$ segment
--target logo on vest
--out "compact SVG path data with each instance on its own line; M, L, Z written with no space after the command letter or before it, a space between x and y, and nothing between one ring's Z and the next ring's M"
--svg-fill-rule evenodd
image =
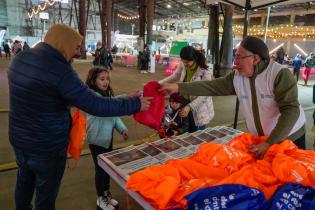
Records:
M248 96L246 95L242 95L244 96L240 96L240 99L248 99Z
M260 94L261 98L264 99L271 99L274 97L272 95L262 94Z

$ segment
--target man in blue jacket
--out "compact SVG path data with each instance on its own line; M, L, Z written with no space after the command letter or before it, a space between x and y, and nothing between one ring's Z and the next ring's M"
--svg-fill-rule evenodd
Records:
M20 53L13 60L9 68L8 75L10 95L9 130L9 139L15 153L18 169L15 196L16 210L32 209L31 203L34 191L36 191L35 210L55 210L55 201L58 193L66 162L66 151L69 139L69 133L71 125L71 118L69 107L74 106L90 114L103 117L129 115L147 109L150 105L151 98L143 97L144 98L135 97L127 99L116 99L97 96L81 81L71 66L72 59L80 55L80 44L83 37L76 31L65 24L58 24L51 27L48 31L43 42L39 43L36 47Z

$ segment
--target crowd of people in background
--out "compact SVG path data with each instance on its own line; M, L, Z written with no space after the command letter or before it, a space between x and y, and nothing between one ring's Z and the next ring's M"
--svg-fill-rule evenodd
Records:
M94 56L93 65L96 66L101 66L107 69L108 68L109 70L113 70L112 64L113 62L113 58L112 53L116 53L117 47L115 49L114 47L111 49L105 47L101 42L97 42L96 49L94 53L92 53L92 56Z
M280 47L273 55L272 53L270 59L274 60L280 64L285 65L292 66L293 72L295 76L297 81L299 80L299 76L302 67L306 68L303 71L304 86L308 86L308 81L310 77L312 68L315 68L315 56L314 52L309 53L309 55L304 56L299 53L298 53L293 57L292 58L287 54L283 48L284 47Z
M16 55L21 52L21 51L26 50L30 48L27 42L25 41L14 40L16 41L9 40L11 41L3 41L0 47L0 57L2 57L2 51L4 52L5 56L5 58L10 59L11 57L11 55Z
M304 77L304 84L306 87L311 73L311 69L315 67L315 55L313 51L307 56L302 55L298 52L294 57L290 57L285 51L283 47L281 47L275 52L270 55L270 59L274 60L280 64L292 66L293 72L295 76L297 81L299 80L300 71L303 66L306 69L303 71ZM115 56L118 51L116 44L111 48L106 48L101 42L97 42L95 52L91 53L94 57L93 64L95 66L102 66L111 70L114 68L112 66L113 62L113 56ZM16 55L22 51L31 48L26 41L13 40L8 41L3 41L0 47L0 57L4 57L10 59L12 55ZM149 73L150 54L150 50L148 46L144 46L143 51L139 51L138 56L138 68L141 73ZM236 47L233 50L233 58L236 51Z

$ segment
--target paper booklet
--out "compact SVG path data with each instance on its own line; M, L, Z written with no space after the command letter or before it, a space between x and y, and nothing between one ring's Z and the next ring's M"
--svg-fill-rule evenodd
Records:
M169 160L189 157L196 152L200 145L204 143L209 142L220 144L225 144L227 143L236 136L241 134L244 132L223 126L217 126L219 127L210 128L192 133L187 133L177 136L165 139L162 139L151 142L149 142L135 146L133 145L107 153L102 154L98 156L100 160L111 168L116 173L125 180L127 180L130 174L147 167L163 163Z

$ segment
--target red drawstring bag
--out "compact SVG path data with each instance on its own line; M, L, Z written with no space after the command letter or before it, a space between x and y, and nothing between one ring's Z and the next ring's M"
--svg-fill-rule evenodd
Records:
M83 146L83 144L86 132L86 120L83 114L80 110L78 110L78 109L74 111L72 115L72 124L70 132L70 139L67 151L75 160L78 160L80 156Z
M158 130L161 128L162 120L165 110L165 95L157 90L160 88L160 84L156 81L152 81L147 83L144 87L143 92L143 96L153 97L152 101L151 99L151 104L148 110L139 112L133 115L134 119L141 124L145 125L152 128L156 130Z

